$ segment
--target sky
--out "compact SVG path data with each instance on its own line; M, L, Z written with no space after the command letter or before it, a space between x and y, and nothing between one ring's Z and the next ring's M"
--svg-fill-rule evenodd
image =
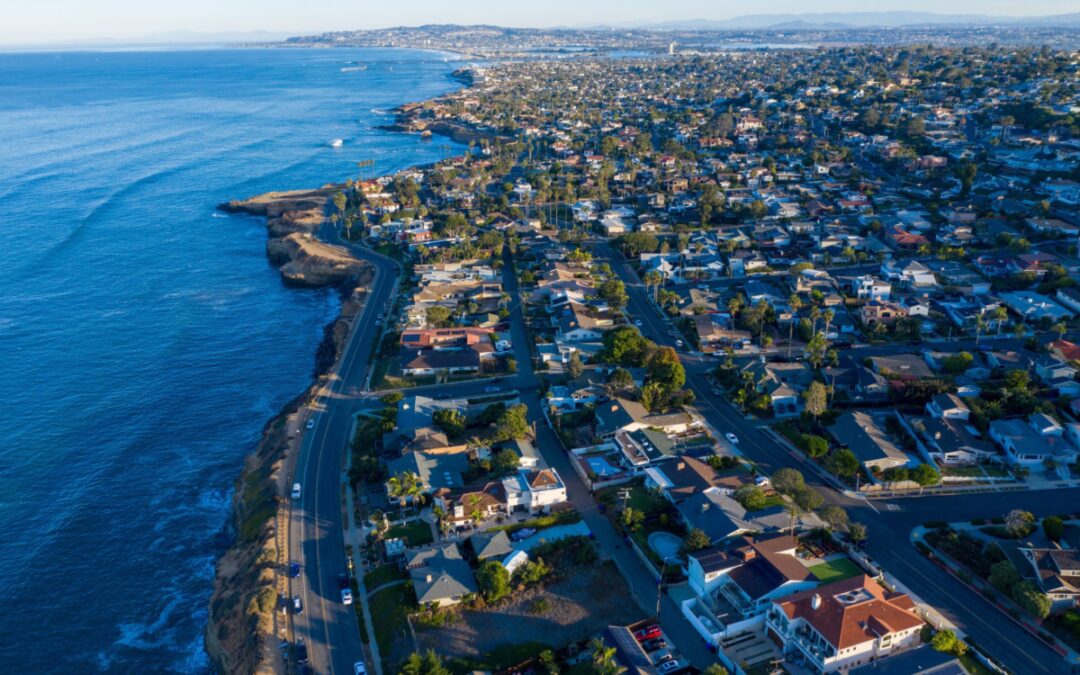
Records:
M1080 0L954 0L947 4L936 0L818 0L810 4L803 0L773 0L768 4L750 4L733 0L547 0L407 0L401 3L375 0L1 0L0 44L26 44L106 38L129 40L166 32L270 31L298 35L327 31L438 23L485 23L520 27L579 26L699 19L717 20L753 13L780 13L870 11L916 11L1010 15L1041 15L1079 11Z

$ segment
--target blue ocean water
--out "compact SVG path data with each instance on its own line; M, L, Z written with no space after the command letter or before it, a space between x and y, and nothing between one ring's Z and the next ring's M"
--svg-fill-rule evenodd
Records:
M331 291L286 289L264 257L265 228L253 219L215 214L217 202L276 189L311 187L357 175L356 161L374 159L378 174L440 158L455 146L377 130L392 106L450 91L453 62L436 53L395 50L211 50L190 51L0 54L0 450L0 670L7 672L207 672L202 640L216 557L223 548L232 484L266 420L308 384L322 328L337 313L337 299ZM367 70L341 72L351 61L367 64ZM346 142L339 150L327 144L338 137Z

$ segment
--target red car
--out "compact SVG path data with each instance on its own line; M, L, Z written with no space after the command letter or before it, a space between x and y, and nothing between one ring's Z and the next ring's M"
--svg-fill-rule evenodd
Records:
M634 632L633 634L638 643L657 638L661 636L661 630L658 624L654 624Z

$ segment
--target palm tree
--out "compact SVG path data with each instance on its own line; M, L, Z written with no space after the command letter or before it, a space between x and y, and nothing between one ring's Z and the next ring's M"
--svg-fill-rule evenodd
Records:
M791 308L791 319L789 323L788 359L790 360L791 354L793 334L793 329L798 316L798 311L802 306L802 302L800 298L796 293L792 293L789 297L789 305Z
M1008 316L1008 312L1005 306L1000 305L993 311L993 317L997 322L997 335L1000 336L1002 327Z
M422 485L419 477L415 472L406 471L396 476L392 477L388 480L389 494L392 498L398 498L402 513L407 502L412 500L419 496L422 492Z
M785 508L790 520L789 531L789 535L794 535L794 528L799 518L802 514L802 510L800 506L793 502L789 502Z
M649 270L644 276L643 280L647 289L651 288L654 298L654 302L658 302L656 295L659 289L663 279L659 272L655 270Z
M980 336L985 326L985 321L983 315L981 313L976 316L975 327L975 344L976 348L978 348Z
M820 308L815 305L811 309L810 315L812 320L812 334L817 334L816 326L817 320L821 317L821 313Z
M482 498L478 495L474 493L467 496L467 509L470 517L477 526L484 520L484 513L480 506L482 502Z
M449 524L446 519L446 511L440 506L437 505L432 508L432 514L436 519L440 534L445 535L449 529Z
M601 638L595 637L590 642L590 648L592 652L592 659L594 670L600 675L617 675L625 670L625 667L619 666L615 659L617 652L616 647L609 647Z
M831 320L835 317L835 312L831 309L826 309L823 314L825 321L825 329L824 333L827 341Z

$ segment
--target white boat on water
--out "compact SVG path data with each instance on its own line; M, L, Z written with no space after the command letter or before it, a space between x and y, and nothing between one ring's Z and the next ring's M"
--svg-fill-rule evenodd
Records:
M331 147L335 148L339 148L343 146L343 140L341 139L334 139L329 144Z
M339 70L342 72L352 72L363 71L367 70L367 65L359 65L355 66L343 67Z

